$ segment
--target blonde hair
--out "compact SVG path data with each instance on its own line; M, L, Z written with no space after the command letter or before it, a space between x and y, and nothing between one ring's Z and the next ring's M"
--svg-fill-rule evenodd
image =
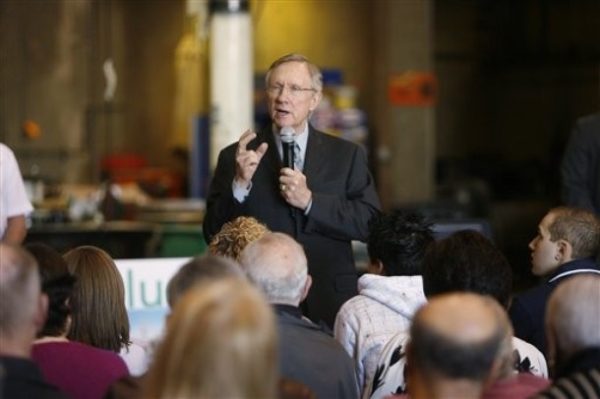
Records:
M223 225L220 230L212 239L209 245L209 252L213 255L217 255L227 257L239 261L240 254L248 244L262 237L265 233L270 232L268 228L253 217L241 216Z
M64 256L69 270L77 279L71 300L72 312L72 322L68 338L99 348L119 352L123 346L129 346L129 322L125 304L124 282L111 256L101 249L93 246L80 246L68 252Z
M275 398L278 377L278 362L276 326L272 310L257 290L244 280L233 278L227 278L219 281L206 283L195 286L178 301L168 323L166 337L158 349L154 363L149 371L144 397L156 399L193 398Z

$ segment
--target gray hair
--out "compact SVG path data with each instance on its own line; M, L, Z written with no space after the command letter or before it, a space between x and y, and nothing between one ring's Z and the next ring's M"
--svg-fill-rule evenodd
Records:
M321 72L319 68L314 64L308 60L308 58L301 54L295 53L290 53L279 58L272 63L267 72L265 78L265 83L268 88L270 76L272 71L279 66L285 63L292 62L297 62L305 64L307 66L312 82L313 87L319 94L322 90L323 86L323 77Z
M582 349L600 346L600 314L598 310L598 304L600 304L600 276L588 274L572 277L558 286L549 299L546 311L546 329L550 348L549 353L562 359L566 358Z
M206 254L200 257L195 257L182 266L168 282L166 291L167 297L167 302L172 309L178 300L190 289L197 284L204 282L211 282L230 277L237 277L245 280L245 276L237 263L232 259L214 255Z
M291 237L282 233L267 233L261 238L249 244L241 254L240 263L250 281L262 290L270 303L286 304L296 306L301 302L304 289L308 277L307 260L303 248Z
M17 336L25 325L31 321L37 309L38 299L41 293L41 285L37 262L33 256L20 247L7 244L0 243L0 331L2 336Z

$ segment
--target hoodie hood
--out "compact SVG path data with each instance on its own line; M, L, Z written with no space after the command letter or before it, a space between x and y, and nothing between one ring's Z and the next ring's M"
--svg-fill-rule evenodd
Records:
M406 318L411 319L416 310L426 303L426 299L423 290L422 276L383 276L372 274L365 274L358 280L358 288L359 294L379 303L397 313L401 314Z

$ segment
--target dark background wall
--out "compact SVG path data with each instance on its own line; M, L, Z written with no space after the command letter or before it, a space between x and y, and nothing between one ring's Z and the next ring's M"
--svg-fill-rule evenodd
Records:
M600 110L600 39L597 26L600 19L600 2L593 0L440 0L431 2L433 13L433 61L439 85L438 103L435 108L436 207L459 208L468 215L491 219L497 240L523 276L527 276L528 260L526 244L534 233L537 222L550 205L558 204L558 167L569 131L577 117ZM189 32L183 0L46 0L7 0L0 2L0 140L15 149L25 175L37 174L52 180L75 183L96 182L99 178L99 160L103 155L116 152L137 152L155 165L168 165L171 150L178 141L174 139L175 51L182 36ZM263 72L272 59L289 49L305 52L320 65L339 69L360 91L360 104L371 116L377 114L377 97L386 94L373 89L389 77L378 75L373 43L381 40L374 9L383 14L396 0L352 1L289 0L285 2L251 1L255 26L254 69ZM104 82L102 64L108 58L113 60L119 81L115 97L108 103L103 100ZM26 119L36 121L43 131L36 141L23 137L21 126ZM389 208L403 206L402 200L386 198L382 198ZM402 132L388 131L402 142ZM375 174L383 166L374 161Z

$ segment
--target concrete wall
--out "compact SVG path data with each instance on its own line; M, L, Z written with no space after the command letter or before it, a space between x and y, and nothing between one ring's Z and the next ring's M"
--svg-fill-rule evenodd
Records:
M597 39L597 22L600 18L600 3L595 1L547 2L532 1L506 2L450 0L438 1L258 0L251 3L255 29L254 70L263 72L274 58L290 51L301 51L323 67L341 68L347 81L360 87L360 104L370 113L378 150L382 144L392 157L381 159L376 165L382 198L387 208L435 197L432 164L436 158L455 159L478 157L504 165L530 162L533 175L553 176L566 137L575 117L598 109L600 45ZM98 161L104 153L119 151L139 152L156 165L167 164L172 146L185 144L185 135L179 128L174 102L178 91L175 56L180 39L188 32L183 0L161 1L92 0L0 1L0 140L14 147L27 173L35 163L48 176L61 181L86 181L98 176ZM389 72L409 68L431 68L438 74L439 102L434 109L412 110L389 108L385 96ZM103 101L104 82L102 64L109 56L113 59L120 83L112 102ZM29 118L40 124L43 134L37 141L26 140L21 133L21 123ZM540 187L534 195L551 196L548 187ZM527 174L527 170L515 168L508 173ZM552 185L552 178L541 185Z
M86 144L86 107L89 101L90 91L89 55L91 51L88 28L91 21L91 7L89 1L59 2L8 1L0 3L0 139L15 150L23 166L23 174L38 173L49 178L73 181L89 177L89 172L86 168L87 155L84 151ZM42 135L36 140L28 140L21 134L21 125L27 120L34 121L40 126Z

